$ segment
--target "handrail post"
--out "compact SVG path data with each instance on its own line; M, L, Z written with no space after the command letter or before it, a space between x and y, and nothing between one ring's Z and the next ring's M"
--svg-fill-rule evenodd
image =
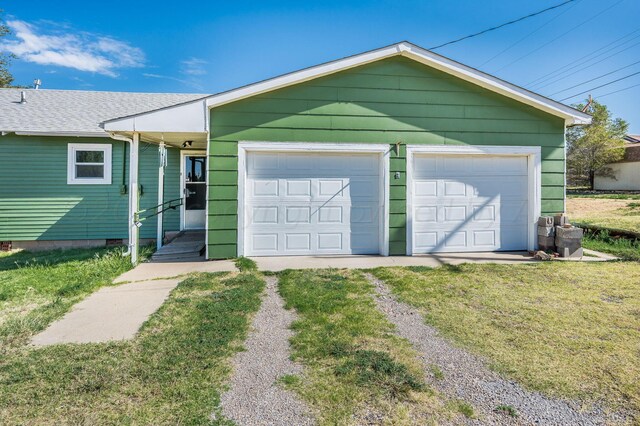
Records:
M159 250L163 245L163 222L164 200L164 173L167 159L166 158L167 153L165 144L163 141L159 147L159 157L158 180L158 197L157 220L157 226L156 249Z
M134 266L138 263L139 228L138 214L139 204L138 160L139 150L139 133L133 133L130 152L129 173L129 183L130 209L130 239L129 243L131 252L131 261Z

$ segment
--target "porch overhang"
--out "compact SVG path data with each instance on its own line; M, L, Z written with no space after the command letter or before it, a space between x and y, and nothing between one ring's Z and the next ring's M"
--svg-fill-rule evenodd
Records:
M132 138L134 134L138 134L141 141L157 144L163 144L179 148L187 147L193 149L206 149L208 126L206 99L199 99L143 113L108 120L100 124L104 130L112 136L117 135L127 138Z

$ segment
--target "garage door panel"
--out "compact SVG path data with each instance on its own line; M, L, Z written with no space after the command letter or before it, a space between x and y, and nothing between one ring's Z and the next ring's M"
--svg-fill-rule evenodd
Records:
M512 157L481 155L415 155L413 166L412 207L413 253L470 251L521 250L527 248L528 226L528 178L526 157Z
M380 157L376 155L287 153L267 154L249 153L247 157L247 192L245 200L246 255L367 254L379 253L380 219L381 206L379 165Z
M295 180L283 180L285 185L285 193L287 197L310 197L312 193L311 192L312 183L310 179L299 179Z

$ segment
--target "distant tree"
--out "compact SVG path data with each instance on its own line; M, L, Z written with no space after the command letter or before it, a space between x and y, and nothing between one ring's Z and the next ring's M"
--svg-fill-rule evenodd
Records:
M0 87L12 87L11 83L12 83L14 79L8 69L9 64L14 55L8 53L0 51ZM2 19L3 10L0 8L0 40L9 34L10 30L7 26Z
M628 123L620 118L614 118L606 105L593 100L590 104L586 102L575 107L581 110L588 104L586 111L593 116L592 123L587 126L575 126L568 129L567 134L567 166L568 178L575 183L588 184L591 190L594 186L595 175L609 176L613 177L612 171L608 164L621 160L624 155L624 137L628 129Z

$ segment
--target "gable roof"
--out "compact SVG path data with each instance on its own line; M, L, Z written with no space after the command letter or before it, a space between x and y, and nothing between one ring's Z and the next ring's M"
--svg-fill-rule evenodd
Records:
M134 114L201 98L206 95L194 94L147 93L112 92L34 89L5 89L0 89L0 131L5 133L84 136L109 136L99 124L110 118ZM20 104L21 92L25 92L26 102Z
M209 96L203 99L209 109L236 101L301 83L359 66L396 56L406 57L492 91L564 119L567 125L575 125L590 124L591 116L581 111L528 90L405 41L404 41L392 45L307 68L280 76ZM104 125L106 130L141 130L151 130L155 122L165 122L168 111L173 109L178 114L180 109L192 108L193 101L179 105L105 121ZM193 131L206 130L206 120L197 124Z

